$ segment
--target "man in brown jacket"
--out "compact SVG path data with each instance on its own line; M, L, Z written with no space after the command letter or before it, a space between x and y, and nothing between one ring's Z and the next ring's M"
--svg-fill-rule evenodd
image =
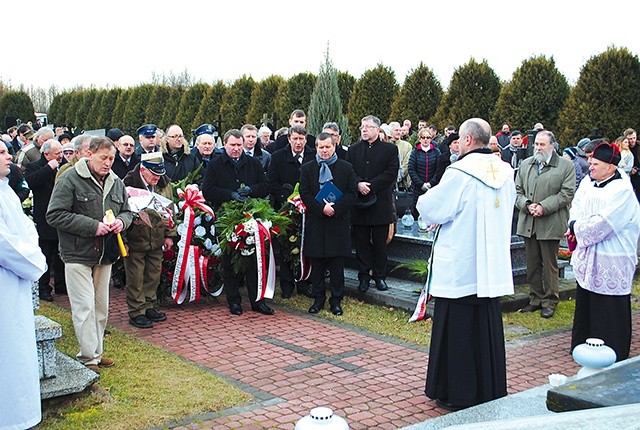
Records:
M524 238L527 264L527 280L531 287L529 303L520 312L532 312L541 309L541 317L551 318L559 301L558 286L558 271L557 256L560 241L567 229L569 214L568 208L575 192L575 169L570 161L559 156L555 150L555 139L553 133L543 130L536 135L534 155L523 161L516 176L516 206L519 212L516 233Z

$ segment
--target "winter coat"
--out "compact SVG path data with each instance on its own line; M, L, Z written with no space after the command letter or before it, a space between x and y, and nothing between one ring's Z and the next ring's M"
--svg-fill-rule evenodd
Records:
M166 170L166 174L172 182L176 182L186 178L188 174L195 170L199 164L198 159L192 154L184 152L184 148L178 152L173 154L167 153L163 153L163 156Z
M207 201L211 202L215 209L219 208L224 202L232 200L231 193L235 191L243 185L251 188L251 193L249 197L258 198L263 198L268 196L269 190L268 182L263 170L260 162L254 158L242 153L237 164L225 151L209 163L203 177L202 186L203 195Z
M395 211L393 191L396 183L399 167L399 161L398 148L394 144L377 139L372 143L361 140L349 147L346 161L351 163L356 174L356 182L371 182L371 192L376 194L376 203L370 207L363 209L354 206L351 213L351 222L355 225L383 225L395 222Z
M50 226L46 221L46 216L47 210L54 186L56 174L59 169L53 169L48 165L48 161L43 154L39 160L28 163L25 168L25 179L33 193L33 217L38 233L40 239L47 240L58 240L58 235L56 229Z
M135 152L131 155L129 165L125 163L119 153L117 152L111 169L119 178L124 179L127 174L128 173L133 170L136 165L141 162L140 155L135 153Z
M350 256L352 252L350 228L350 211L356 199L357 189L356 175L352 167L348 162L338 159L333 165L329 166L333 176L333 184L344 193L342 198L334 204L335 213L331 218L323 214L324 204L316 201L315 197L321 188L318 182L320 168L318 163L313 161L303 165L300 170L300 195L306 206L305 249L305 256L313 258L327 258L341 256Z
M277 151L272 154L267 176L269 181L269 189L275 209L280 209L289 196L300 179L300 172L301 164L294 158L290 145ZM305 147L303 153L303 164L309 161L315 160L315 150Z
M538 173L538 164L532 156L523 161L516 176L516 206L519 211L516 234L525 237L530 238L535 234L537 240L558 240L562 239L567 229L569 216L569 206L575 192L575 170L571 161L561 157L554 151L548 164ZM538 218L531 215L526 207L530 203L540 203L544 209L544 215Z
M131 249L135 251L145 251L158 250L163 246L165 237L171 237L176 235L176 228L169 228L165 218L153 211L149 215L153 227L150 227L137 217L136 217L127 231L125 237L126 241ZM123 182L127 186L146 190L146 186L140 174L140 163L135 168L126 175ZM160 179L158 183L154 188L154 192L169 199L172 199L172 189L167 175L163 175Z
M422 190L422 186L428 181L433 186L437 184L436 177L438 162L438 158L441 154L434 144L430 143L430 149L426 152L422 149L421 144L418 144L411 154L408 167L414 195L423 195L426 191Z
M103 220L106 210L111 209L116 217L122 221L125 229L131 224L133 216L129 209L127 195L124 184L116 174L110 171L106 178L102 187L92 175L88 165L88 159L83 158L64 174L60 176L55 184L46 216L47 222L58 230L59 246L61 258L64 263L78 263L92 266L98 264L110 264L105 255L105 236L96 236L99 222Z

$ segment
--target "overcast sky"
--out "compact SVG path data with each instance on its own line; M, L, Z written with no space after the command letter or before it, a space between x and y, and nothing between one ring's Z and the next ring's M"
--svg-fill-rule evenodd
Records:
M422 61L433 70L443 87L447 87L454 70L474 58L479 62L485 58L501 79L508 80L525 59L539 55L553 57L559 70L574 85L586 60L612 46L628 48L635 55L640 54L640 2L619 0L570 2L559 0L518 1L514 0L369 1L341 0L302 1L212 0L151 1L141 0L80 1L70 0L25 2L10 0L2 5L2 30L5 60L0 67L0 79L6 83L46 88L54 84L61 89L81 85L86 87L131 86L151 81L153 75L179 74L186 70L192 78L209 84L219 80L230 82L246 73L258 81L275 74L288 78L300 72L318 73L328 43L331 59L338 70L347 71L357 78L380 63L393 69L399 83Z

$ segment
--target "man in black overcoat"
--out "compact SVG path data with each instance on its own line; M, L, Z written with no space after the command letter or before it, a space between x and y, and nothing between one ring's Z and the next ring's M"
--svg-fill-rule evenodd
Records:
M331 290L330 309L334 315L343 315L341 304L344 288L344 260L351 255L350 210L356 199L357 187L356 176L352 166L347 162L338 158L336 151L337 143L329 133L323 132L316 138L317 156L314 161L304 164L300 171L300 195L306 207L305 247L304 252L306 257L310 258L312 264L311 275L314 297L314 302L309 309L309 313L318 313L325 305L325 269L330 270L330 286ZM341 198L334 202L323 200L319 202L316 198L321 187L329 181L343 193Z
M247 156L243 149L243 137L240 130L232 129L225 133L223 140L225 152L211 161L208 165L203 178L202 187L203 195L207 201L211 202L215 210L219 209L222 203L234 200L242 203L247 197L264 198L268 196L269 192L268 182L260 162L255 158ZM263 300L257 301L257 266L255 254L247 259L247 269L244 273L239 275L234 273L231 264L231 256L223 253L222 258L224 287L230 312L235 315L241 315L243 311L241 305L241 297L238 291L240 285L245 277L252 309L257 312L267 315L271 315L275 312Z
M56 294L66 294L66 288L64 264L60 258L58 247L58 237L57 230L49 225L46 220L46 214L59 167L63 159L62 146L55 138L43 142L41 156L38 160L28 163L25 168L25 179L33 193L33 216L39 238L39 245L47 261L47 268L39 280L39 298L46 301L53 301L52 290L50 283L51 270L53 270L54 280L54 290Z
M393 192L399 168L399 161L397 145L379 140L380 119L369 114L361 120L361 140L349 147L346 160L352 164L358 180L358 199L353 209L351 218L358 264L359 291L365 293L368 289L372 277L378 290L387 290L386 277L387 255L387 240L390 224L395 222Z
M293 125L287 135L289 144L285 147L276 151L272 155L268 170L269 189L274 209L279 210L286 201L300 179L300 168L302 164L315 159L315 150L310 149L306 143L307 134L305 128L300 125ZM283 256L279 253L280 283L283 298L290 298L294 289L294 279L290 268L284 260ZM297 291L308 296L312 296L311 286L306 282L299 282Z

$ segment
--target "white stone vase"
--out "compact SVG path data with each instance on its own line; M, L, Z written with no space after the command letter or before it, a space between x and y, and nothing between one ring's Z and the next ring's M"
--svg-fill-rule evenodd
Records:
M584 378L600 371L614 363L617 357L615 351L611 348L605 345L603 340L596 338L588 338L584 344L579 345L574 348L572 355L575 361L583 367L576 374L576 379Z
M300 419L295 425L294 430L349 430L349 427L345 419L332 413L334 412L328 407L318 407L311 410L310 414Z

